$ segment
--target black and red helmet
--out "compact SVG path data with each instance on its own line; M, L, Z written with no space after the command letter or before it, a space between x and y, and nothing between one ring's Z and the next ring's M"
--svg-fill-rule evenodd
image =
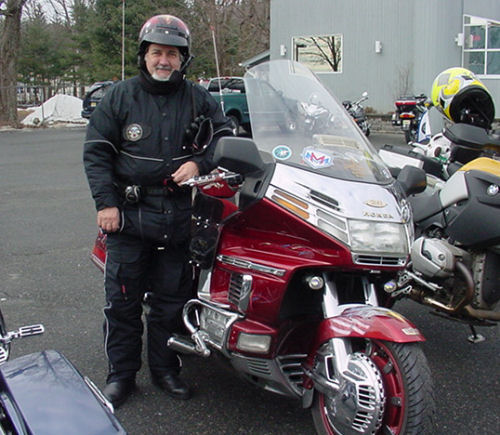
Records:
M190 55L190 31L186 24L180 19L171 15L164 14L154 16L147 20L142 27L139 34L139 56L143 57L149 44L153 43L178 47L180 52L183 57L183 63L189 59Z

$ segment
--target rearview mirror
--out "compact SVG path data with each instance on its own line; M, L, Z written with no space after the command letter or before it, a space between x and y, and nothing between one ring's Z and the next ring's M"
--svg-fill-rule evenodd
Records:
M227 136L219 139L214 153L213 162L218 166L231 171L244 175L264 170L265 166L255 143L251 139L238 137Z
M413 166L405 165L401 170L397 176L397 180L402 187L406 195L410 195L423 192L427 186L426 175L425 170Z

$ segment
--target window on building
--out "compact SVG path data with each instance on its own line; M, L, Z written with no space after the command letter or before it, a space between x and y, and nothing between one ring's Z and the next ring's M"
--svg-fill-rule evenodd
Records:
M500 23L492 20L464 15L464 24L463 66L469 69L479 75L496 75L500 76Z
M342 73L342 34L336 34L334 35L313 36L303 37L294 37L292 41L293 43L293 56L295 60L305 65L313 71L323 73Z

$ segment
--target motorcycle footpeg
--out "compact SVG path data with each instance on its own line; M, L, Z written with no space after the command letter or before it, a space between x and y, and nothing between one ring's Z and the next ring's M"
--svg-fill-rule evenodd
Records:
M34 325L24 326L20 328L18 330L16 335L21 338L23 338L29 336L36 335L44 333L45 330L43 325L41 324L36 324Z

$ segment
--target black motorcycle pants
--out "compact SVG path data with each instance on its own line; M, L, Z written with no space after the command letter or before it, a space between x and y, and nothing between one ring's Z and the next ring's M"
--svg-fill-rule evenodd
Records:
M178 373L180 369L180 360L176 352L167 347L167 342L172 333L183 331L181 316L183 306L193 295L192 268L188 262L186 245L174 247L158 247L137 237L121 234L109 234L107 238L107 255L105 271L105 283L106 305L104 309L105 320L104 327L105 349L109 364L108 382L135 377L141 366L141 361L143 326L142 318L143 310L143 299L145 292L151 292L148 301L149 308L146 313L147 337L147 351L149 367L152 374L158 376L170 372Z

